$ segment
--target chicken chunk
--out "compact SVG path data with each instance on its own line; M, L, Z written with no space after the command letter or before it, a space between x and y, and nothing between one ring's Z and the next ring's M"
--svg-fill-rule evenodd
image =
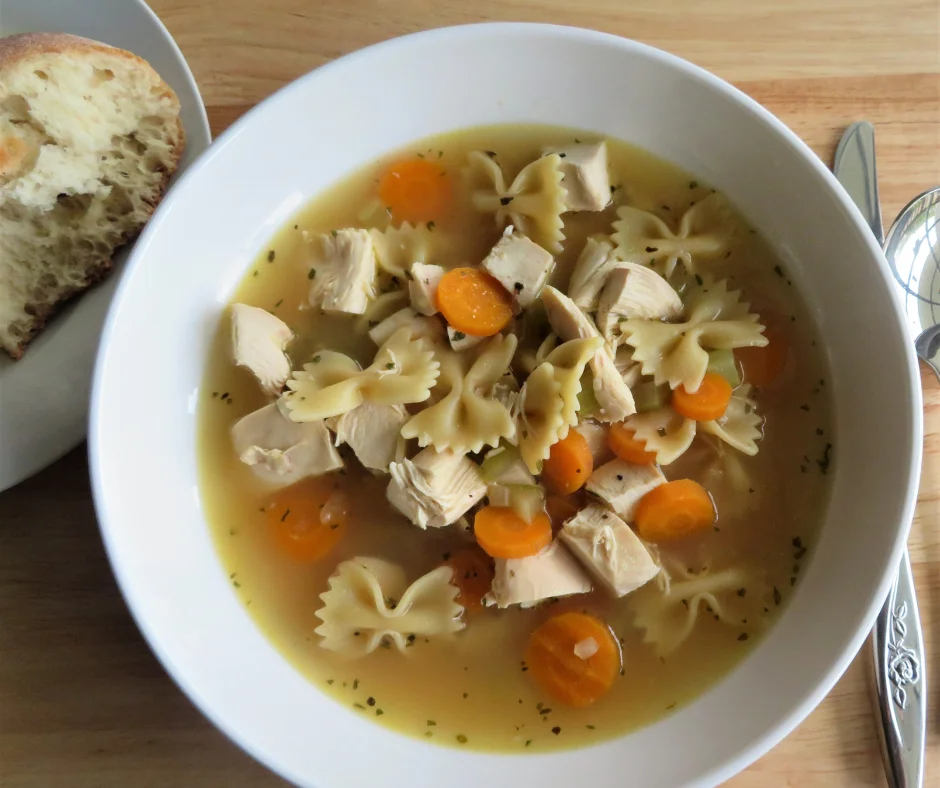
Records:
M377 266L372 239L367 230L347 228L322 235L314 240L314 256L309 275L311 279L309 294L310 306L320 307L326 312L357 314L363 315L370 299L374 298Z
M606 143L602 141L593 143L575 143L563 148L545 151L549 153L556 153L561 157L560 168L563 175L563 185L567 192L566 207L568 211L602 211L610 201L611 194Z
M409 295L412 308L423 315L430 316L435 314L439 311L437 307L436 294L438 285L445 272L441 266L416 262L411 266L409 282Z
M456 352L464 351L472 348L486 341L487 337L474 336L466 334L465 332L459 331L448 325L446 330L449 343L452 349Z
M390 463L389 470L392 477L387 489L387 498L394 507L420 528L440 528L456 521L485 496L487 488L479 473L478 466L465 456L448 450L440 452L428 446L412 459Z
M506 290L510 292L519 308L524 309L531 305L539 296L554 267L554 259L550 253L520 233L508 231L492 249L482 264L484 269L500 282Z
M231 312L232 342L235 365L246 367L254 374L265 393L274 396L279 394L291 373L290 362L284 350L294 336L290 328L281 320L263 309L243 304L233 304Z
M606 240L589 237L586 242L571 274L568 287L568 293L576 305L586 311L596 310L600 294L610 272L624 264L613 257L613 244Z
M287 486L306 477L322 475L343 467L343 462L332 442L330 434L323 421L295 422L285 416L275 402L242 417L232 428L231 433L234 447L241 461L252 468L260 477L279 486Z
M667 480L657 466L631 463L615 458L594 471L586 484L587 491L603 500L610 508L626 522L630 522L633 518L637 504L645 494Z
M633 360L633 348L628 345L622 345L617 348L614 359L614 364L627 386L631 388L639 383L642 376L642 364Z
M488 606L495 605L502 608L517 604L525 609L547 599L591 592L592 588L591 580L578 563L561 543L554 541L535 555L519 559L496 559L495 564L495 573L490 592L484 596L484 604Z
M616 345L619 323L624 320L634 318L652 320L672 320L682 316L683 304L678 294L666 280L654 271L642 265L631 263L624 263L609 273L598 303L596 318L597 327L610 344Z
M387 473L391 463L397 460L403 454L404 440L400 435L401 428L410 416L402 405L379 405L367 402L327 422L333 421L336 445L349 444L358 459L366 468Z
M619 422L636 412L633 395L614 363L608 347L602 347L594 355L589 363L593 378L594 394L601 408L599 418L606 422ZM541 297L550 323L555 333L564 341L599 336L599 332L591 320L570 298L551 286L546 286Z
M443 329L441 323L435 319L419 315L410 307L404 307L389 316L370 329L368 333L370 338L378 346L382 346L399 329L406 326L410 328L412 338L422 337L436 342L443 338Z
M582 420L574 429L585 438L593 459L593 467L598 467L613 457L607 441L608 428L592 420Z
M645 584L659 573L660 568L653 560L643 543L623 520L604 506L593 504L580 511L565 523L558 537L596 580L613 596L622 597Z

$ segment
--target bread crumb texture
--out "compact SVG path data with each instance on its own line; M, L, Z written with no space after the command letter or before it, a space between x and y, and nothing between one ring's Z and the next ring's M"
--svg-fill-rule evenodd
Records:
M130 53L81 38L62 34L37 33L0 38L0 347L16 359L60 304L107 276L115 250L136 235L154 211L181 156L184 142L177 95L145 61Z

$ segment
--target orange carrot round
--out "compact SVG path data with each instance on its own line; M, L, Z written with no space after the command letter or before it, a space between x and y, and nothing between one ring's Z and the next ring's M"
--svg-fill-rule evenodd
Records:
M445 560L444 565L452 567L454 574L451 582L458 588L457 602L462 605L468 614L476 613L482 609L482 599L490 589L494 575L493 560L477 547L472 546Z
M450 326L459 332L473 336L491 336L500 332L512 319L512 298L497 280L485 271L477 268L463 267L451 270L442 276L436 291L437 306Z
M339 482L330 477L317 477L296 484L277 492L274 497L265 507L265 514L269 530L273 539L283 553L294 560L307 562L322 559L332 550L345 533L349 517L349 501Z
M637 464L655 464L657 455L653 452L646 451L646 442L637 439L634 432L623 421L611 425L608 434L608 446L619 459Z
M621 667L622 658L619 646L610 629L599 619L585 613L569 612L554 616L546 621L531 634L525 659L529 671L541 688L557 700L572 706L581 707L594 703L610 689Z
M713 499L699 483L689 479L669 481L654 488L639 501L634 515L636 530L643 539L655 542L684 537L702 532L714 523L716 515Z
M543 463L542 478L550 489L560 495L569 495L582 487L593 472L593 457L586 439L577 430L571 429L566 437L552 445L549 458Z
M674 410L683 417L696 421L710 421L718 419L724 414L731 399L732 393L732 388L729 382L723 377L715 373L706 373L698 389L694 392L689 392L683 384L673 391L671 403Z
M474 520L474 532L477 542L484 551L493 558L512 559L522 558L534 555L552 542L551 522L545 513L540 513L528 524L509 507L486 506L477 513Z
M786 333L780 326L781 319L776 319L771 315L762 314L761 319L765 324L764 336L768 341L768 345L761 347L744 347L735 349L734 354L742 368L744 381L760 388L771 386L780 378L786 368L790 355L790 349Z
M400 161L392 165L381 178L379 185L379 198L391 212L393 219L399 222L407 221L413 224L420 224L440 219L447 211L452 201L452 189L445 171L437 164L421 158L414 158Z

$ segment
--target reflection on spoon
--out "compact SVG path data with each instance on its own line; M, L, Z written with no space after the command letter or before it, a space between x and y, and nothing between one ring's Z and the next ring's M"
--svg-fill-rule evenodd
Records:
M909 203L901 212L889 231L885 241L885 255L896 281L918 356L934 369L940 379L940 237L940 186L924 193Z

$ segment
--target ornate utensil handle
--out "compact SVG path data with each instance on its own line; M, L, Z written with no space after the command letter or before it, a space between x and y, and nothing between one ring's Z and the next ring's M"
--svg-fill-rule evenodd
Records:
M922 788L924 779L923 753L925 745L927 689L926 685L923 638L913 582L909 554L905 549L896 579L872 632L872 644L877 702L882 724L879 729L883 757L890 788Z

